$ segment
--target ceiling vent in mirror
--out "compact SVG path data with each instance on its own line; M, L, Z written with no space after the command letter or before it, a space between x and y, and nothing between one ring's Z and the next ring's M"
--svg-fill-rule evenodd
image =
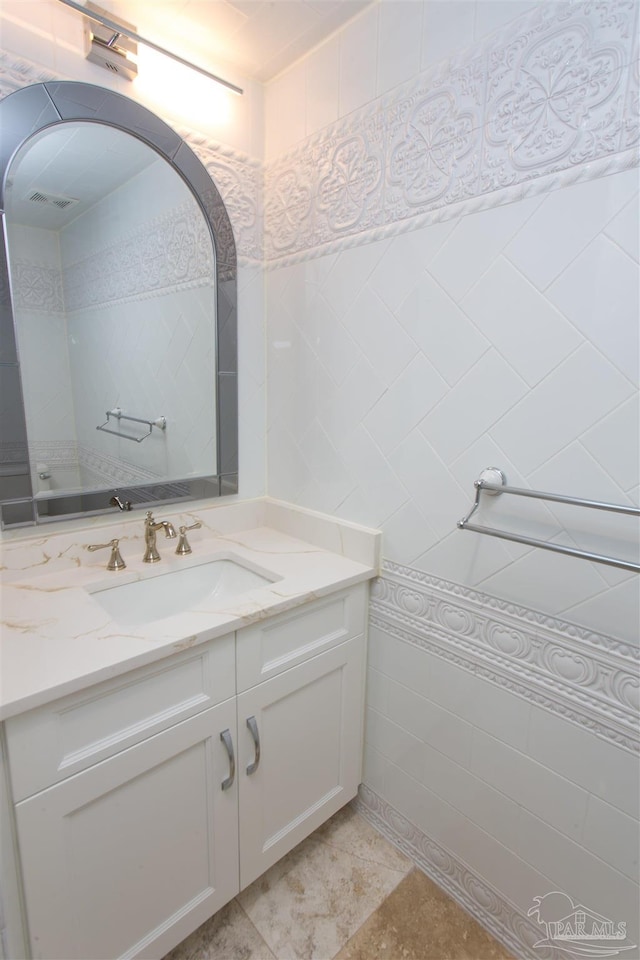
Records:
M138 70L137 65L133 57L137 56L137 43L125 34L136 33L136 26L116 18L109 12L88 1L85 6L87 10L92 11L117 25L121 25L126 33L121 33L112 28L85 18L85 41L86 59L107 69L111 72L132 80L137 76Z
M32 190L27 193L25 199L43 206L45 205L54 206L60 209L64 209L76 204L80 201L77 199L49 194L42 191Z

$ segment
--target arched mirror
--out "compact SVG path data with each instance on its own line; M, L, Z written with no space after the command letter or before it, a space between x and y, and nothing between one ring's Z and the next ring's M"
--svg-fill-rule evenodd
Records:
M217 496L237 491L236 257L230 221L218 191L203 165L175 132L145 108L113 92L85 84L64 82L31 85L0 102L2 195L3 213L0 436L0 503L4 527L112 510L111 502L137 506Z

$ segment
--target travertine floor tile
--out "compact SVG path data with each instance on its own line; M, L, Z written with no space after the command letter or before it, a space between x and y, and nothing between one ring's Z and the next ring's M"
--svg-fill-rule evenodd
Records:
M163 960L276 960L264 941L235 900L230 902L167 955Z
M341 811L240 895L239 902L278 960L330 960L411 869L411 863L349 807Z
M419 870L414 869L395 889L384 902L369 918L338 954L335 960L512 960L511 954Z

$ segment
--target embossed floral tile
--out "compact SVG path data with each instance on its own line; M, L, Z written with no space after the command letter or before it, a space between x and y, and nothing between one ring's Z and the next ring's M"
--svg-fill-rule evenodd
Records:
M586 166L596 160L605 161L638 143L640 106L637 31L640 5L633 0L582 1L544 3L487 39L441 63L309 139L267 167L265 228L266 259L277 259L371 231L410 227L412 218L454 215L463 212L460 205L494 194L493 203L506 203L515 198L505 190L554 173L573 170L577 176L598 176L608 171ZM540 190L558 185L548 181Z
M494 38L487 51L488 61L485 136L483 151L481 188L483 192L611 154L622 148L621 140L625 96L638 6L631 0L613 0L609 3L555 4L541 7Z

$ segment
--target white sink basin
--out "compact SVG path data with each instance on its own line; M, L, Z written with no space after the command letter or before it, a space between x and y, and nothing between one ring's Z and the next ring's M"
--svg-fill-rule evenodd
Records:
M93 597L119 626L136 626L173 616L200 605L204 601L221 602L271 582L276 579L256 572L231 559L217 559L184 569L169 571L144 579L89 591Z

